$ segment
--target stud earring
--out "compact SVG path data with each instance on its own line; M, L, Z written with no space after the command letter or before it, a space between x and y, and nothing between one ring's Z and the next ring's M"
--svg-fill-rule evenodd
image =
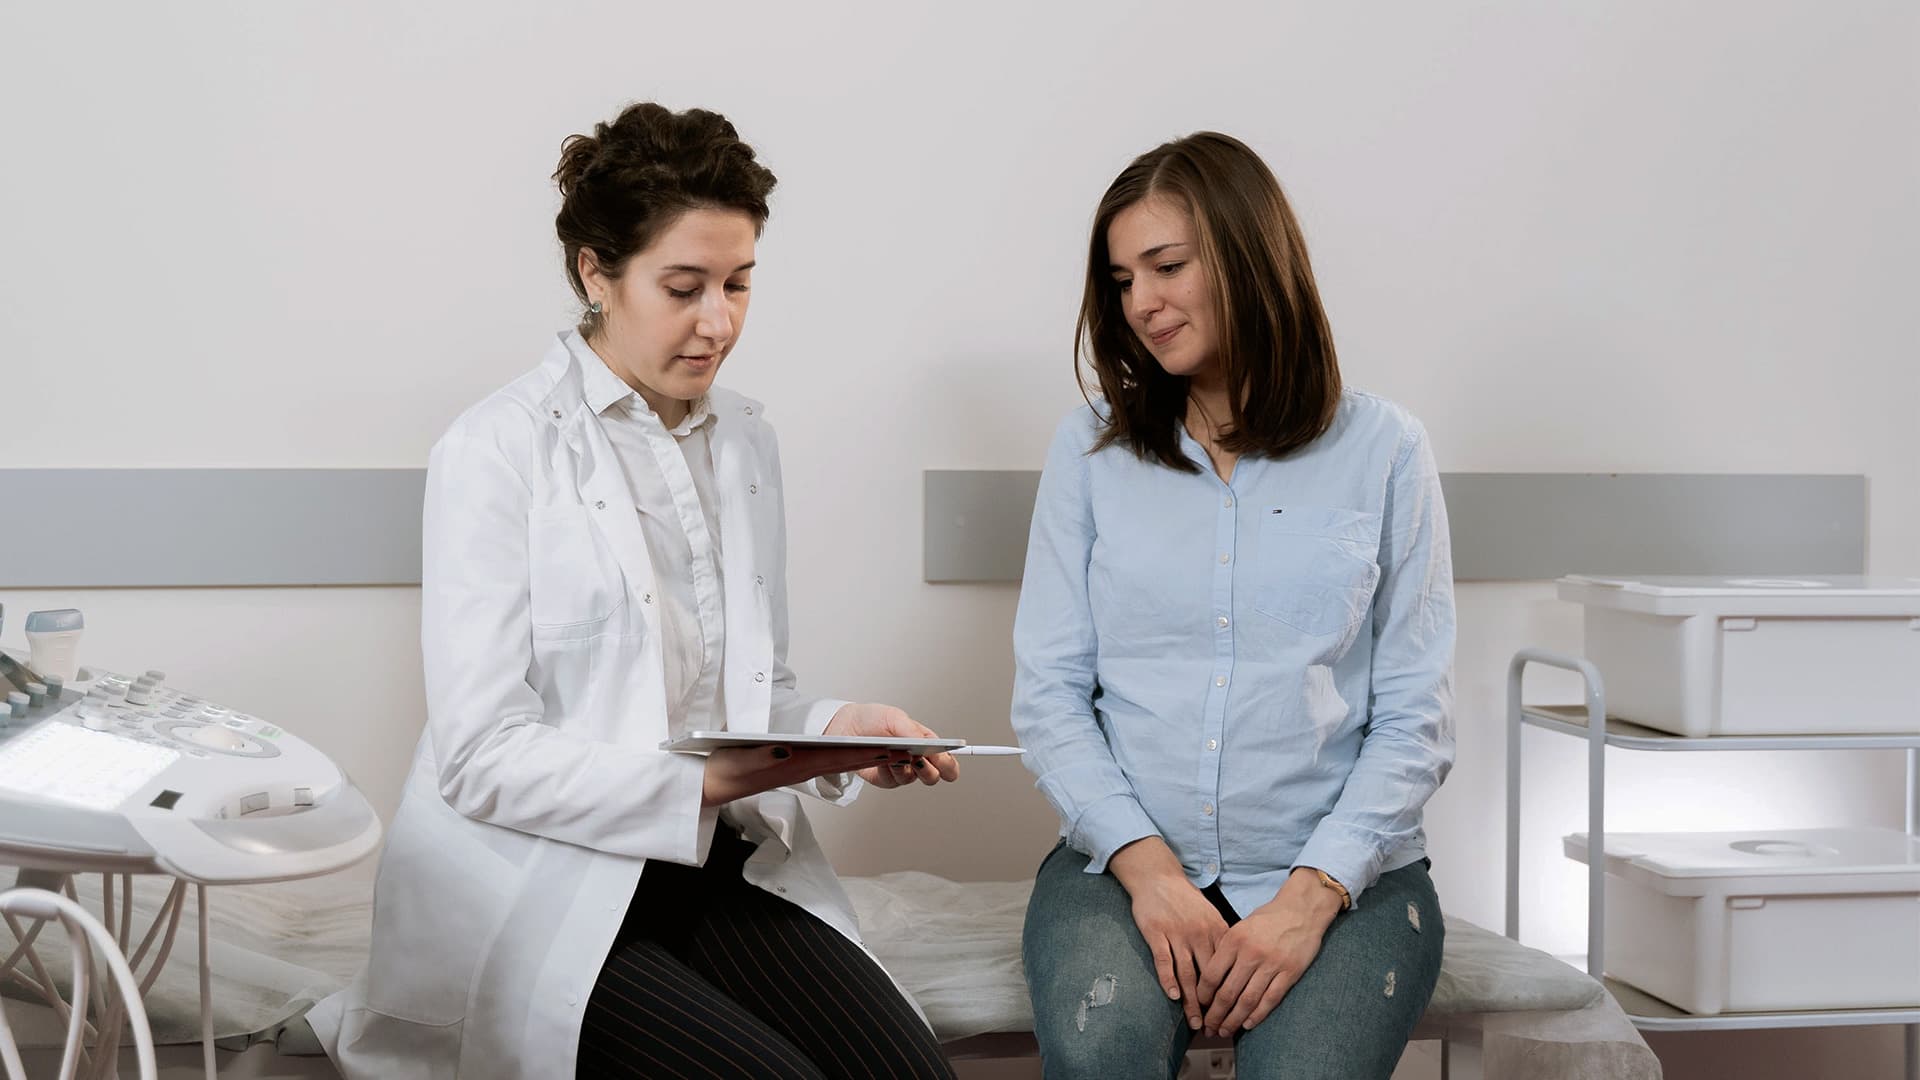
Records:
M596 317L600 316L603 312L603 306L600 301L596 300L589 305L589 310L590 314Z

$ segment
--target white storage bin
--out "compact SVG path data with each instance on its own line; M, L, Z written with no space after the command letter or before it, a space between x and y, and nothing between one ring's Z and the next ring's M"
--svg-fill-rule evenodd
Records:
M1786 578L1647 577L1634 579L1569 576L1558 581L1559 598L1584 604L1585 655L1601 671L1609 713L1633 723L1685 736L1920 732L1920 579L1817 576Z
M1607 834L1604 948L1606 973L1694 1014L1737 1012L1920 1006L1920 840L1890 829L1852 828L1740 833ZM1576 834L1564 838L1567 856L1585 863L1588 857L1587 836Z

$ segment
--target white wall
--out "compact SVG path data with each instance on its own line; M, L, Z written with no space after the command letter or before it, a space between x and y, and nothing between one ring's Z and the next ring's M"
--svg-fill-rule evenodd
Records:
M1235 132L1269 157L1305 224L1350 381L1403 401L1426 420L1444 470L1863 472L1871 479L1871 569L1920 575L1920 461L1907 434L1919 409L1920 13L1901 2L1534 5L1116 4L541 6L493 2L404 4L13 5L0 12L0 462L10 466L415 466L452 415L530 364L572 311L551 232L551 170L561 139L639 98L724 110L780 176L746 337L722 380L768 401L783 438L790 507L796 668L815 689L902 703L938 729L1005 740L1014 587L925 586L919 576L921 470L1035 466L1058 415L1077 402L1068 349L1089 216L1104 185L1130 157L1165 138L1205 127ZM95 661L167 668L183 684L282 720L324 745L389 804L420 709L411 590L162 590L55 596L0 592L13 611L74 599L88 610ZM1460 591L1459 766L1429 813L1437 881L1456 914L1499 925L1503 670L1522 643L1579 649L1578 617L1543 585L1466 585ZM1614 828L1898 821L1899 764L1892 755L1669 760L1615 757ZM966 879L1025 875L1050 843L1053 819L1017 765L983 760L952 790L898 794L814 817L845 870L927 867ZM1553 838L1580 825L1580 747L1536 732L1527 739L1527 937L1562 952L1582 948L1580 879Z

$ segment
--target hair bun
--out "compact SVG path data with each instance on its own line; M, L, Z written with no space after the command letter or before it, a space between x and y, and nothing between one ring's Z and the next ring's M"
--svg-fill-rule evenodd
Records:
M563 198L570 197L579 187L588 174L599 162L602 150L602 141L597 136L605 132L606 124L596 125L596 135L573 134L569 136L563 143L561 156L553 177Z

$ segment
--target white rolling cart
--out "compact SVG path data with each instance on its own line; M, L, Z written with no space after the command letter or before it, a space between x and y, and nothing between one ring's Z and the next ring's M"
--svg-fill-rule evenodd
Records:
M1524 724L1585 739L1589 747L1587 834L1596 848L1604 849L1605 748L1611 746L1634 750L1691 752L1773 750L1883 749L1906 751L1907 833L1920 836L1920 735L1874 734L1819 735L1677 736L1606 716L1604 687L1599 670L1586 660L1537 649L1523 649L1515 655L1508 672L1507 714L1506 935L1519 939L1519 881L1521 730ZM1604 977L1605 859L1588 859L1588 971L1608 987L1636 1027L1644 1031L1698 1031L1829 1026L1906 1025L1906 1078L1920 1080L1920 1008L1850 1009L1698 1015L1686 1013L1619 981ZM1580 673L1585 684L1585 706L1524 705L1521 700L1521 676L1531 663Z

